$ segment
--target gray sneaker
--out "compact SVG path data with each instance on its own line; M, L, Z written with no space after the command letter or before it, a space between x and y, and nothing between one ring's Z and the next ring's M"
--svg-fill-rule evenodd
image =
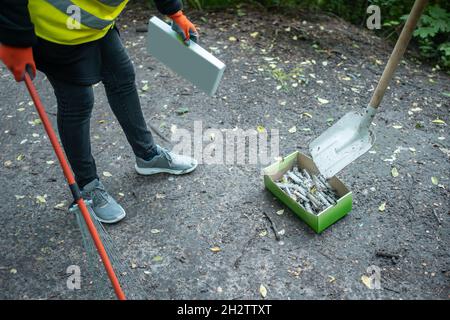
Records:
M189 173L196 169L198 164L196 160L190 157L175 154L157 145L157 149L158 153L154 158L148 161L142 159L136 156L136 161L135 168L138 174L145 175L150 175L160 173L166 173L178 175Z
M86 201L91 201L93 210L98 220L101 222L110 224L118 222L123 219L126 215L125 210L109 195L104 186L97 178L83 187L81 191L82 196Z

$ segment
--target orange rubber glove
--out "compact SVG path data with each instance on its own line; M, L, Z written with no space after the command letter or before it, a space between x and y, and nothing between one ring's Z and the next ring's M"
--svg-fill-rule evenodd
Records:
M31 47L24 48L20 47L13 47L5 45L0 45L0 59L13 74L16 81L19 82L24 80L25 73L28 65L32 72L31 78L34 78L36 74L36 68Z
M181 10L172 15L168 15L179 28L182 34L183 39L186 44L189 44L191 37L195 37L194 41L196 41L197 36L198 38L198 33L193 23L185 16Z

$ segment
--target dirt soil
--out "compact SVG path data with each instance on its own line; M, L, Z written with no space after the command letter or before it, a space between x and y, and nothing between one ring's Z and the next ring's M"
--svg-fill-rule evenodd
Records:
M376 143L374 148L338 175L354 193L354 205L350 214L320 234L316 234L264 188L259 165L202 165L191 175L175 177L164 175L141 177L134 172L134 156L108 104L101 84L95 87L96 104L92 120L92 143L100 174L110 193L118 199L129 214L124 221L107 229L132 268L142 276L145 288L152 299L261 299L260 286L267 288L267 299L449 299L449 168L450 79L447 74L417 60L410 51L393 79L375 121ZM280 129L280 155L299 150L306 153L309 142L348 111L362 109L367 103L392 49L392 44L368 31L327 15L303 13L290 17L277 13L248 8L223 12L190 12L189 17L199 25L201 44L226 63L227 68L216 97L208 97L177 76L145 52L146 34L141 30L153 12L138 5L130 5L119 22L122 37L135 64L142 105L146 119L169 138L173 125L193 131L194 121L201 120L204 128ZM73 217L66 211L70 195L54 155L23 84L17 85L2 65L0 80L0 206L1 218L0 251L0 298L51 299L103 298L88 281L82 280L82 290L67 290L66 283L68 265L85 265L80 235ZM51 119L55 125L56 102L50 84L42 73L35 81ZM361 280L371 265L381 268L381 290L370 290ZM279 234L278 240L266 215L270 217ZM394 178L391 172L395 167L400 175ZM156 135L157 143L168 145Z

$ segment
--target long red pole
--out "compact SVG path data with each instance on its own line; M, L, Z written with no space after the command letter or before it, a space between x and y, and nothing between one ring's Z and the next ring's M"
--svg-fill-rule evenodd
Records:
M40 118L58 159L75 200L82 214L95 245L100 256L108 276L114 289L116 295L119 300L126 300L125 296L111 263L90 215L90 214L82 197L78 186L75 181L73 174L58 140L50 122L34 85L28 73L25 73L25 82Z

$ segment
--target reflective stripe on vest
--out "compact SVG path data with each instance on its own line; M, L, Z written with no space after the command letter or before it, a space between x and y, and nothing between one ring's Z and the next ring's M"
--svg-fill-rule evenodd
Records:
M123 1L124 0L97 0L100 2L106 5L111 6L116 6L120 5Z
M90 28L101 30L112 24L115 20L106 20L99 18L84 10L69 0L45 0L63 13L68 15L68 8L71 6L76 6L80 11L80 23ZM99 2L101 2L108 5L119 4L123 2L123 0L103 0Z

